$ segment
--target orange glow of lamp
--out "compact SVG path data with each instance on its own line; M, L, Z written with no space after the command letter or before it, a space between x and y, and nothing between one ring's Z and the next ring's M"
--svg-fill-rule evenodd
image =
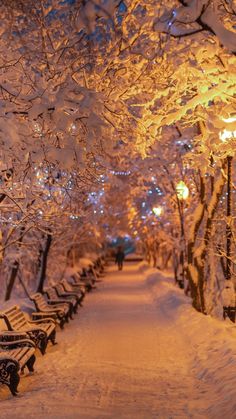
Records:
M181 181L177 184L176 188L177 194L178 199L181 200L186 200L189 196L189 190L186 184L182 181Z
M155 215L157 216L161 216L163 212L163 208L159 206L158 207L154 207L152 210Z
M219 136L219 137L222 142L226 142L231 139L234 138L236 139L236 129L234 129L230 130L225 128L223 131L220 131ZM236 116L231 116L233 117L226 118L222 118L222 122L223 121L228 124L230 124L236 122Z

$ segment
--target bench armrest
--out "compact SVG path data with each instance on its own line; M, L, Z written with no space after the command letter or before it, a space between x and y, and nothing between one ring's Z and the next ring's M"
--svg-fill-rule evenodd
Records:
M53 302L55 300L48 300L47 302L51 307L52 305L52 310L55 309L57 311L63 311L64 307L65 307L64 303L60 302L61 303L55 302L57 303Z
M55 324L55 320L52 318L48 317L48 314L47 317L40 319L30 320L27 322L33 325L41 324L45 324L50 323Z
M3 342L10 342L19 340L24 339L28 339L28 337L27 333L23 332L11 331L4 331L0 332L0 344Z
M19 339L21 340L17 340L8 342L0 342L0 348L5 349L13 349L19 347L31 347L35 348L36 346L32 340L28 339Z
M40 321L45 320L56 321L57 319L57 313L53 311L47 311L49 312L44 311L46 312L36 312L32 313L32 321Z
M76 292L70 291L72 292L68 291L65 291L60 294L62 298L78 298L78 294L74 293Z
M58 305L60 306L62 304L66 304L64 303L68 304L69 302L68 300L60 299L53 300L51 299L46 302L49 304L54 305Z

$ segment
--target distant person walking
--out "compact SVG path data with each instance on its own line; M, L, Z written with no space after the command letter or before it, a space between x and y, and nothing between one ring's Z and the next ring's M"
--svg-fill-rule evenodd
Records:
M117 250L115 261L118 265L118 270L122 270L123 268L123 264L125 256L124 251L123 252L122 247L119 246Z

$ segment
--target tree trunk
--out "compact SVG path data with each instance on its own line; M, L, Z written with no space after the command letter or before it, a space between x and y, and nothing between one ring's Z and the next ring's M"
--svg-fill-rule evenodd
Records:
M40 257L40 263L39 276L38 283L37 292L42 292L43 290L44 284L46 277L46 273L48 256L52 241L52 237L51 233L48 233L46 237L45 247L44 248L41 252Z
M17 261L15 261L11 270L11 273L9 281L7 285L7 287L5 297L5 301L6 301L10 300L11 294L14 286L15 280L17 276L19 267L19 262Z
M200 201L194 212L193 216L193 220L188 237L187 252L188 263L187 268L187 278L189 282L189 286L191 295L193 302L193 306L196 310L201 311L200 298L198 288L199 274L195 265L194 254L195 249L195 245L197 238L198 232L204 217L205 209L205 202L206 190L205 179L200 174Z
M205 313L204 287L205 283L205 275L204 271L208 247L212 234L213 221L223 189L226 180L222 171L214 185L213 193L207 206L207 212L205 210L205 205L202 205L202 212L199 212L199 216L196 218L197 222L194 227L194 232L188 246L188 258L189 262L188 271L188 276L193 299L193 306L199 311ZM205 213L207 213L204 236L201 245L195 248L197 234ZM223 162L222 169L225 169L225 162Z
M162 265L162 269L167 269L169 261L170 261L172 254L170 250L166 255L163 255Z
M11 270L10 278L7 284L7 287L5 295L5 301L6 301L10 300L11 294L14 287L15 281L16 280L19 268L19 260L15 260L13 264L13 266ZM19 239L19 247L20 247L23 240L24 233L25 229L25 227L22 227Z

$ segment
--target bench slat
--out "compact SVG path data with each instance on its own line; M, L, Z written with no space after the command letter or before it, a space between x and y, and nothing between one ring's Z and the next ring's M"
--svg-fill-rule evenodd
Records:
M24 348L17 348L9 351L9 353L12 356L19 362L21 366L24 366L25 364L34 353L36 349L28 347L27 348L23 347ZM6 353L8 352L7 350Z

